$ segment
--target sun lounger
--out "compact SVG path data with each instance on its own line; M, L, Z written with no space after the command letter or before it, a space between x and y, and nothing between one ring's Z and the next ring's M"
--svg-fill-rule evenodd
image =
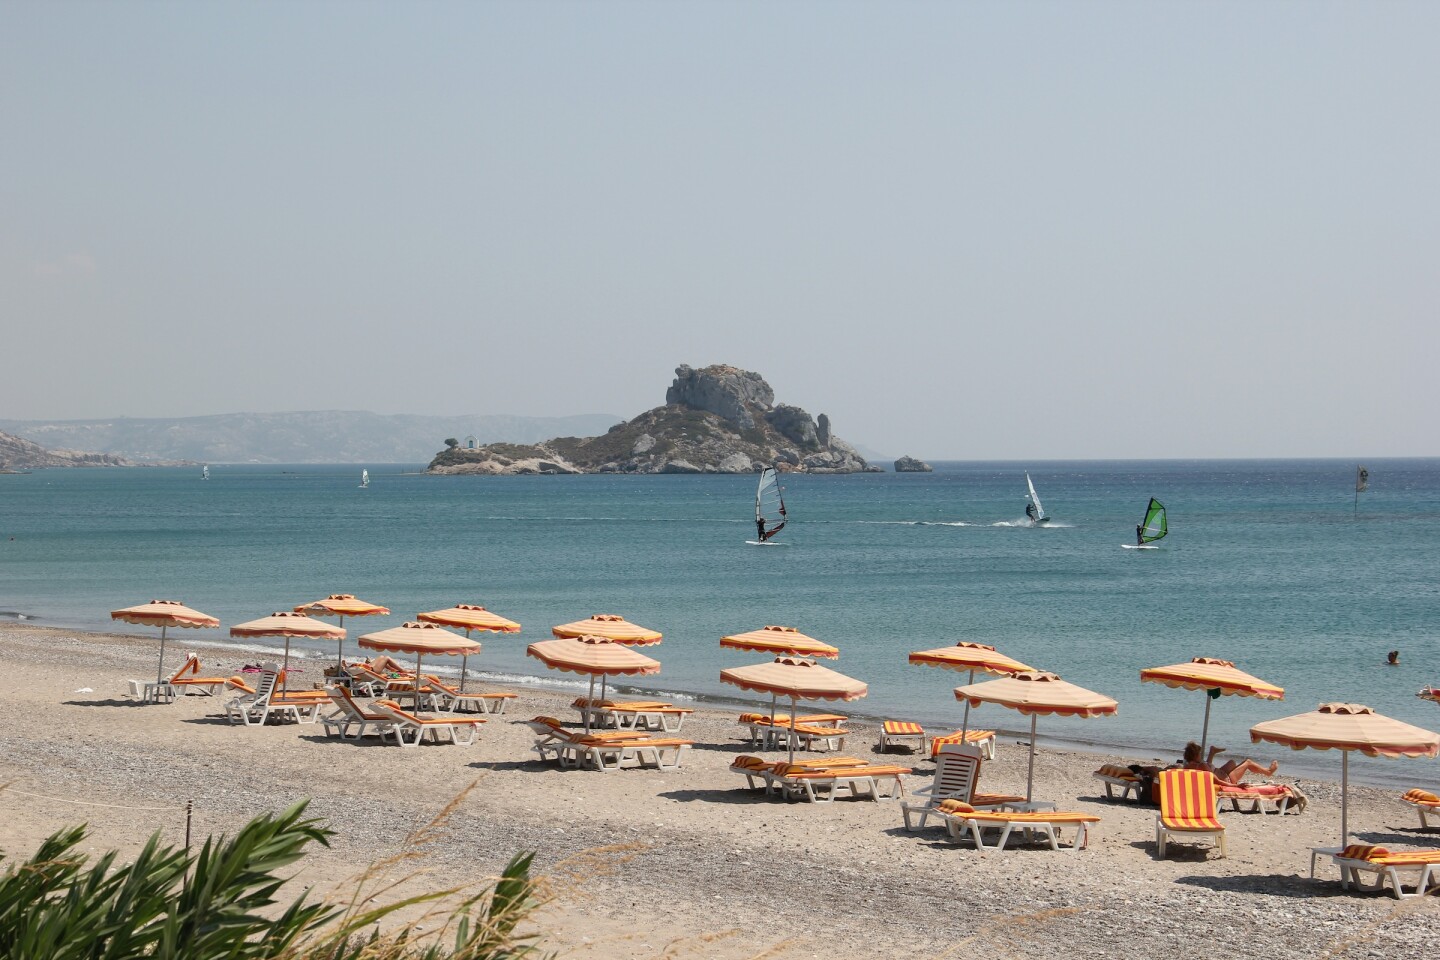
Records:
M775 791L789 799L805 799L811 802L833 802L842 789L848 790L851 797L875 800L900 798L904 796L902 776L913 772L909 767L865 764L816 767L803 763L785 763L776 768L772 777L772 785Z
M914 831L922 829L942 801L950 799L961 801L977 809L993 809L1025 801L1021 795L983 794L976 792L982 761L981 750L976 746L964 744L948 744L943 746L936 758L936 768L931 785L912 791L913 795L925 797L921 803L901 802L902 812L907 830Z
M693 741L670 738L654 738L641 731L574 731L564 728L556 718L538 717L526 723L538 736L531 748L544 760L556 759L563 768L589 768L605 771L633 767L649 767L661 770L679 769L684 752L693 747Z
M983 759L994 760L995 752L996 732L992 730L971 730L963 732L958 731L948 734L931 738L931 757L937 756L940 748L947 744L967 744L979 747L982 752Z
M486 722L483 718L458 717L454 716L423 717L407 712L396 701L383 699L374 701L370 711L391 721L390 728L381 731L383 736L389 734L401 747L413 747L428 739L438 743L447 740L455 745L467 746L474 743L480 725Z
M1422 896L1432 883L1440 884L1440 849L1421 851L1392 852L1383 847L1353 843L1331 857L1340 870L1342 887L1369 892L1382 891L1388 879L1393 896L1399 899ZM1399 873L1403 870L1417 870L1418 875L1414 891L1406 894ZM1359 877L1360 872L1374 874L1374 879L1367 883Z
M777 714L772 722L768 714L742 713L738 721L748 727L752 746L758 746L764 749L774 749L787 744L791 717L785 714ZM843 737L849 732L842 729L848 717L834 714L814 714L794 717L796 727L817 728L825 732L821 736L828 737L827 746L837 749L843 748ZM834 746L835 738L839 738L839 747ZM797 737L797 747L802 742Z
M187 653L186 661L165 683L177 689L180 696L193 691L198 694L211 696L227 686L230 678L222 677L202 677L200 673L201 663L199 657L193 653Z
M292 694L275 689L280 678L278 671L264 670L256 685L254 693L240 695L226 703L226 715L232 723L238 721L248 726L264 725L271 717L307 723L317 723L321 706L329 702L327 695L315 696L319 691L305 691Z
M436 703L437 708L465 712L470 708L478 712L491 715L502 715L508 700L516 698L517 694L506 692L460 691L458 687L445 683L433 675L425 675L422 693L428 692Z
M776 772L789 765L784 761L766 761L759 757L743 755L736 758L730 766L731 771L746 776L748 786L752 789L764 789L767 793L776 791ZM811 759L797 765L818 770L867 766L867 761L852 757L829 757L821 759Z
M885 720L882 724L879 745L880 750L884 751L896 746L911 746L915 751L925 753L928 747L928 737L921 724L905 721Z
M329 688L327 692L337 709L332 713L321 717L321 722L327 735L350 739L362 738L371 729L383 737L395 723L390 717L382 713L365 710L345 687L337 685Z
M1412 789L1405 794L1402 799L1416 809L1420 819L1422 829L1428 829L1428 816L1440 816L1440 796L1424 790Z
M1159 778L1160 810L1156 819L1156 840L1159 857L1165 857L1168 838L1214 837L1222 857L1226 856L1225 827L1218 821L1217 804L1217 789L1214 775L1206 770L1174 769L1160 771Z
M1090 824L1099 822L1100 817L1078 812L1007 812L978 810L971 805L957 800L944 800L938 804L934 812L945 821L949 835L958 842L963 842L968 831L978 850L1003 849L1013 832L1018 829L1028 838L1034 834L1042 835L1053 850L1067 849L1073 851L1087 847ZM1064 827L1075 827L1076 834L1069 848L1060 846L1060 830ZM1000 829L1001 833L995 844L989 848L983 843L984 828Z
M1234 784L1216 779L1218 804L1230 801L1233 811L1240 812L1242 803L1248 802L1252 813L1274 812L1283 815L1292 809L1298 813L1303 811L1309 799L1295 787L1286 784L1270 783L1250 783ZM1273 803L1273 807L1266 806Z
M1132 798L1139 801L1142 782L1138 775L1125 766L1106 764L1094 773L1094 777L1104 782L1107 798L1114 799L1115 790L1119 789L1121 800Z

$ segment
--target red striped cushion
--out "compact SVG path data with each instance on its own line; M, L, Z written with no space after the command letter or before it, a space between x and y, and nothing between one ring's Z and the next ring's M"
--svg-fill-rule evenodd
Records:
M888 735L904 735L908 736L919 735L924 736L923 727L918 723L902 721L885 720L883 724L883 732Z
M1345 859L1366 860L1372 860L1390 856L1390 851L1382 846L1360 844L1352 844L1345 847L1338 856Z

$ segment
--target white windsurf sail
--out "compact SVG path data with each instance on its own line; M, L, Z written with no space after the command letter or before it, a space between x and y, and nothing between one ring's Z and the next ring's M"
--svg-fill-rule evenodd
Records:
M202 475L201 479L206 480L210 479L210 473L209 475L208 465L202 466Z
M1037 523L1045 523L1050 519L1046 514L1028 472L1025 474L1030 502L1026 511L1031 520Z
M755 519L757 531L757 542L764 543L769 542L783 529L787 521L786 509L783 498L783 489L779 483L777 471L771 467L766 467L761 472L755 498Z
M370 481L369 482L368 470L362 469L362 477L359 486L362 488L368 488Z

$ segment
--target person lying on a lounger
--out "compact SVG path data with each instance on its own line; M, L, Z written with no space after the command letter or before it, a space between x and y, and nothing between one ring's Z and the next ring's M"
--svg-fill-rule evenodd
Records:
M1250 759L1228 761L1217 767L1213 762L1216 755L1224 751L1221 747L1211 746L1208 757L1201 759L1201 746L1194 742L1188 742L1184 750L1183 766L1188 769L1208 770L1221 780L1234 784L1239 784L1247 773L1261 774L1272 777L1278 769L1278 761L1273 761L1271 765L1267 768Z

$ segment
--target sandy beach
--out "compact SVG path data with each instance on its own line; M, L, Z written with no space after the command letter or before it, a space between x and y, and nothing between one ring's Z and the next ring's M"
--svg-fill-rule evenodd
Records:
M518 851L535 850L537 871L557 877L556 897L537 917L545 945L566 958L990 956L1193 957L1196 953L1237 950L1268 957L1409 957L1440 946L1440 901L1341 892L1335 870L1322 863L1319 882L1308 879L1310 847L1336 844L1339 831L1339 783L1286 778L1282 752L1229 743L1233 755L1282 761L1279 781L1298 783L1310 805L1301 815L1224 814L1230 857L1224 859L1209 844L1179 845L1157 860L1154 843L1154 808L1107 800L1092 773L1102 762L1150 762L1143 756L1098 756L1041 749L1036 762L1036 794L1099 816L1089 849L1067 853L1032 847L981 853L956 845L937 830L908 833L896 802L842 799L832 805L769 800L746 789L728 766L751 750L733 711L702 708L680 734L697 742L678 771L625 770L603 773L542 765L529 749L534 737L521 720L545 713L572 721L571 695L521 689L504 716L491 718L475 745L412 749L326 738L319 725L233 726L222 717L224 698L182 697L175 704L142 706L129 696L127 680L154 676L157 643L152 637L85 634L16 624L0 628L0 849L12 860L28 856L46 835L75 822L89 822L88 850L116 847L131 854L154 830L179 843L184 837L184 806L192 800L197 836L234 830L255 814L307 798L336 832L332 847L313 850L293 881L330 892L369 863L402 850L408 835L468 791L418 861L425 871L400 889L478 882L496 873ZM1356 840L1404 850L1440 846L1440 830L1420 831L1418 817L1391 790L1351 787L1350 822ZM1026 750L1012 736L983 771L985 790L1024 792ZM207 674L230 675L245 661L234 650L208 649L179 637L166 661L177 666L182 649L202 655ZM844 752L877 758L875 724L856 722ZM933 764L927 759L894 751L887 760L915 767L908 790L928 784ZM1396 761L1414 772L1414 786L1435 789L1440 771L1432 761ZM309 661L306 685L318 677L318 661Z

